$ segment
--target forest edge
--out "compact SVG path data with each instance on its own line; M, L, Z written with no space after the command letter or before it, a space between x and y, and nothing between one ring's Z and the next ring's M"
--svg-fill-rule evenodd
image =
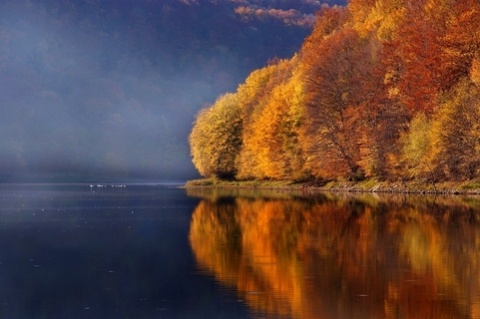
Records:
M418 194L445 195L480 195L480 181L475 180L456 182L450 182L426 183L418 181L408 181L388 182L369 179L360 182L340 181L334 181L322 183L286 181L271 181L249 180L243 181L211 179L199 179L187 181L183 187L187 189L201 188L212 189L249 189L286 191L311 193L324 191L333 192L366 193Z

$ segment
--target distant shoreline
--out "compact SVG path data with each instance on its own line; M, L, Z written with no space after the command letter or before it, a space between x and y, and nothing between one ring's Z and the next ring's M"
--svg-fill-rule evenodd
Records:
M388 182L372 180L365 180L360 182L338 181L327 182L323 185L317 185L306 182L282 181L258 181L260 180L232 181L207 179L189 180L183 187L187 189L203 188L204 189L229 189L272 190L302 192L306 193L325 192L364 193L399 194L413 194L438 195L480 195L480 181L445 182L437 183L424 183L416 181L392 182Z

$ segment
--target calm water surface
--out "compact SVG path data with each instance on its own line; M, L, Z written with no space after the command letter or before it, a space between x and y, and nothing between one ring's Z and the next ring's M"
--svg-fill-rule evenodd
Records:
M247 318L249 307L238 301L234 290L226 290L210 276L206 276L199 270L193 257L188 239L191 215L200 200L193 198L188 198L183 190L162 187L130 185L124 188L114 187L91 187L87 185L5 185L0 187L0 318L225 318Z
M379 199L371 196L349 197L322 195L304 197L279 193L251 194L190 193L171 187L148 185L128 185L124 187L77 185L2 185L0 189L0 318L328 318L480 318L480 200L473 198L388 197Z

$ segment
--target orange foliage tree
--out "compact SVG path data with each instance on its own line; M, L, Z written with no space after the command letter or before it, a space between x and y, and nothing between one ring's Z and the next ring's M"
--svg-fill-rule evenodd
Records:
M462 1L458 0L447 6L444 6L445 14L445 19L448 26L442 39L442 53L441 57L442 75L443 89L451 89L460 81L464 78L468 77L476 56L480 49L480 2L475 0L466 0Z
M468 74L474 57L474 53L478 48L479 5L478 1L428 0L405 0L405 16L397 29L397 34L395 38L385 43L387 48L386 52L391 55L389 59L391 70L390 76L394 75L395 81L389 81L397 91L399 99L412 113L423 112L430 114L437 110L442 93L452 88L464 77Z
M408 0L406 6L406 17L400 25L398 29L398 33L397 37L385 45L391 46L386 52L393 55L390 59L392 66L396 71L396 81L389 83L394 83L398 92L400 101L409 109L412 114L419 112L425 112L431 114L438 106L438 96L442 83L441 73L440 69L441 63L441 45L440 40L444 32L444 28L443 21L429 17L425 11L424 4L427 0Z
M322 178L333 178L341 176L353 177L358 174L360 157L358 135L356 131L361 116L357 110L362 98L359 93L364 75L362 65L365 61L366 54L364 50L365 46L355 30L343 29L325 38L319 42L307 41L302 49L305 89L305 109L304 144L307 162L314 176Z
M273 64L261 69L255 71L250 74L244 83L239 86L236 94L241 105L241 118L243 127L242 146L237 162L238 172L236 177L240 179L263 178L266 177L261 168L261 159L257 151L260 146L258 143L262 144L261 138L255 130L255 124L258 120L266 104L266 102L271 91L277 85L277 65Z
M276 84L267 92L256 112L249 120L248 130L251 134L244 134L244 152L241 167L242 171L252 170L251 162L255 162L255 178L286 179L303 179L303 160L302 151L298 141L298 132L301 121L302 88L298 72L294 73L297 64L297 58L280 61L275 65L275 73L271 80ZM247 153L250 165L246 166Z

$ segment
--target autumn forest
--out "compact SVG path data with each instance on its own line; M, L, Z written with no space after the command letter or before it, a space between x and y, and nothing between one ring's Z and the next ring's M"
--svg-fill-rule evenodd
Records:
M317 14L313 31L305 40L299 52L289 59L273 59L263 68L252 72L236 91L219 97L213 104L199 112L189 138L193 163L202 176L222 179L316 181L343 180L357 181L369 178L388 181L411 180L440 181L456 181L480 178L480 0L351 0L346 7L337 6L323 7Z

